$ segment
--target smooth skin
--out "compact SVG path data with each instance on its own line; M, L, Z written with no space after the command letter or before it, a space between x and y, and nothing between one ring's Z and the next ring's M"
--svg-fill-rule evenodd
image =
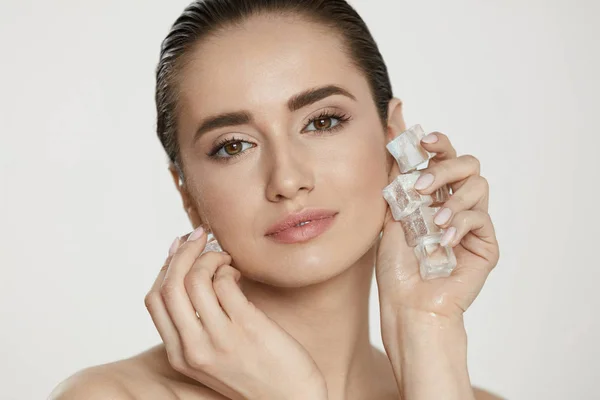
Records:
M133 357L82 370L57 386L51 399L307 399L497 399L492 394L471 387L466 367L466 337L462 316L481 289L498 258L498 246L487 210L489 193L487 182L480 176L479 163L473 156L458 157L447 136L437 131L432 137L437 142L422 144L438 155L424 172L433 174L434 182L421 192L428 193L445 184L452 184L455 193L445 206L452 211L450 220L440 226L457 228L452 244L460 264L450 277L426 282L420 279L415 257L406 243L400 224L394 220L380 191L399 173L384 144L406 129L400 99L389 101L387 128L383 131L366 80L350 63L340 48L339 39L323 27L291 17L255 16L240 27L230 28L196 48L181 77L179 138L186 179L182 183L171 166L171 174L195 233L177 239L144 301L163 343ZM281 245L264 236L269 226L287 214L307 207L327 208L338 212L332 228L308 243ZM378 286L385 353L370 345L368 303L374 267ZM245 109L254 119L248 123L214 129L193 140L197 126L209 115ZM291 112L288 100L304 90L328 85L343 87L352 97L335 93ZM230 160L209 158L213 145L223 139L235 139L239 145L217 152L222 157L237 156ZM226 253L203 252L207 231L213 231ZM351 117L346 122L335 116L321 117L323 111ZM341 129L327 131L340 123Z
M146 298L146 304L166 346L169 360L174 369L197 381L202 382L231 399L258 399L285 398L312 399L327 398L326 384L316 364L305 349L291 336L246 299L238 284L241 274L230 265L232 258L228 253L208 252L200 256L206 242L206 236L202 228L197 228L182 245L177 248L178 238L173 247L175 253L166 264Z

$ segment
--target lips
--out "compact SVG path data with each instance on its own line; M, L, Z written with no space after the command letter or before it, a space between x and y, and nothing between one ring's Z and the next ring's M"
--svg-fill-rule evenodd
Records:
M324 209L306 209L299 212L290 214L281 220L272 225L267 231L265 235L268 236L277 234L306 222L309 222L309 224L304 224L300 226L306 226L310 224L310 221L315 221L331 217L337 214L336 211Z

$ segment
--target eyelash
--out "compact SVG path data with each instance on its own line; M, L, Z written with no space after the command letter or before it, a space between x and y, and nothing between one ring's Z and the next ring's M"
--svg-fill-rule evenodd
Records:
M318 120L328 118L334 118L338 120L338 124L331 128L311 131L309 132L316 132L317 135L321 135L334 132L343 127L347 121L348 121L352 118L348 115L329 111L324 111L319 115L309 120L304 128ZM243 154L246 150L243 150L233 155L228 155L227 157L217 156L216 154L224 147L229 144L238 142L251 143L238 138L234 137L225 139L218 142L215 145L208 155L211 158L221 161L228 162Z

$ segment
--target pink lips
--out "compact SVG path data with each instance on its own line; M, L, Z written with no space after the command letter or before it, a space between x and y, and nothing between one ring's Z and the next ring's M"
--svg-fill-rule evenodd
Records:
M288 216L270 227L265 235L266 236L278 242L287 244L303 242L318 236L327 230L331 225L337 212L335 211L323 209L308 209L301 212L288 215Z

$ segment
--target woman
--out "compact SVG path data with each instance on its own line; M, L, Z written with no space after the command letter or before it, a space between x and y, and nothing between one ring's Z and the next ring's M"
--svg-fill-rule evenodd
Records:
M57 387L51 398L59 399L489 399L498 397L471 387L466 364L466 337L462 315L476 297L498 259L498 247L488 210L488 187L473 156L458 157L447 136L436 131L423 139L423 147L438 154L420 178L420 191L426 195L449 183L454 192L435 221L448 232L447 240L454 249L459 264L450 277L422 281L412 248L408 247L400 223L393 220L381 191L400 171L384 145L406 129L400 100L393 97L385 64L364 22L344 0L205 0L192 3L174 25L163 43L157 75L158 136L171 160L170 171L195 231L175 240L145 303L164 343L134 357L80 371ZM386 354L373 347L369 342L368 301L374 265L379 292L382 336ZM224 252L203 252L209 231L217 238ZM287 225L307 225L281 232Z

